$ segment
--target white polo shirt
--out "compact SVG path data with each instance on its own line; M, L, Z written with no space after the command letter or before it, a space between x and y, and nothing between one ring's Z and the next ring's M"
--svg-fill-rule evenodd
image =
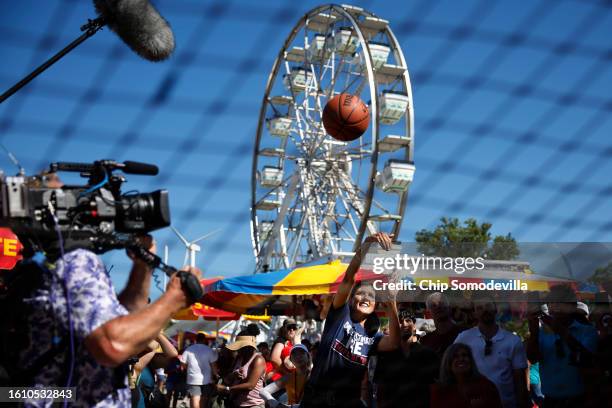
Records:
M460 333L455 340L455 343L463 343L467 345L471 348L477 367L481 374L485 376L495 384L498 389L502 403L505 408L515 408L517 403L514 386L513 371L514 370L527 368L527 359L525 349L519 337L500 327L495 335L492 339L493 342L490 355L485 356L485 347L486 343L485 338L477 326Z
M217 356L216 352L206 345L197 343L190 346L185 350L180 359L185 364L187 364L187 379L186 383L189 385L206 385L212 383L212 371L211 364L217 361Z

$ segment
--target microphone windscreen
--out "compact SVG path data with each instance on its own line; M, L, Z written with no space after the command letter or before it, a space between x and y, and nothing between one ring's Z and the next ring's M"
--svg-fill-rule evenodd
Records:
M158 166L145 163L130 161L123 162L124 166L122 169L122 171L129 174L152 175L157 175L159 172Z
M168 23L148 0L93 0L97 12L102 17L109 28L116 33L132 50L145 59L156 62L166 59L171 55L175 47L174 35Z

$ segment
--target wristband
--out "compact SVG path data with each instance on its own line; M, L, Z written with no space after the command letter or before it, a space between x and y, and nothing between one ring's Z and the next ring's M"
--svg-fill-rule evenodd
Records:
M229 386L227 386L225 387L227 392L230 393L230 391L231 391Z

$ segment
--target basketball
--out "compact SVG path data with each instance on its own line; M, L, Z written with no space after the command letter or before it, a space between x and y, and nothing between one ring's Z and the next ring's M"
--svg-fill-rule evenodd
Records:
M327 103L323 111L322 120L324 126L327 133L334 138L340 141L347 142L352 141L360 137L368 129L370 116L368 107L358 96L344 93L332 97Z

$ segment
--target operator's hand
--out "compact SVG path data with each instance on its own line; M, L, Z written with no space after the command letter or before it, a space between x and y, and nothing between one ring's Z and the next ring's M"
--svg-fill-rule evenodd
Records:
M176 303L179 309L181 309L190 305L190 303L187 297L182 288L181 281L176 272L170 279L166 288L166 294L172 298L173 302L177 302ZM201 279L202 273L200 269L196 267L189 267L187 266L181 269L190 273L197 277L198 281Z
M157 249L156 242L152 236L148 234L147 234L136 237L137 244L148 250L154 254L156 254ZM133 252L128 249L126 252L128 256L135 264L147 266L148 267L146 263L139 258L135 256Z

